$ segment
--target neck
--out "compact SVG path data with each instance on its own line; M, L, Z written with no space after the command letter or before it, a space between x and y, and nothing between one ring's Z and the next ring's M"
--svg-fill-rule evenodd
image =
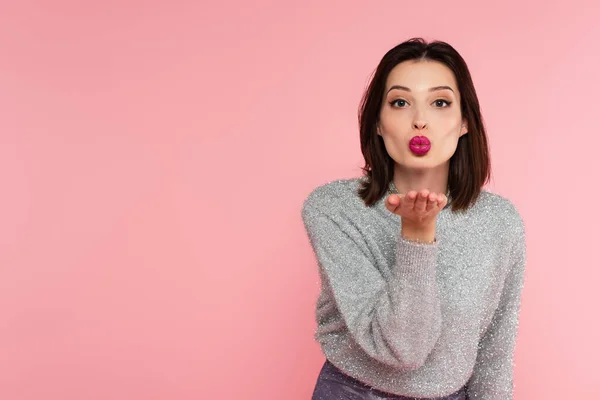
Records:
M438 167L426 169L410 169L396 164L393 181L400 194L405 194L412 190L419 191L426 189L431 192L447 194L448 186L449 162Z

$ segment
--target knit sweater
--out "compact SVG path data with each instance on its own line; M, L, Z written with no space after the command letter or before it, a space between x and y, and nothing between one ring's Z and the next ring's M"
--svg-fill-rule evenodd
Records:
M517 333L526 258L525 232L523 220L511 201L499 195L483 190L475 203L465 211L452 211L448 205L437 215L435 243L428 244L407 240L401 234L401 218L386 209L384 198L367 208L357 192L361 177L326 183L313 190L303 202L302 219L316 259L321 283L321 291L316 303L317 339L326 358L346 374L378 390L409 397L430 398L446 396L467 385L470 400L509 400L513 398L513 357Z

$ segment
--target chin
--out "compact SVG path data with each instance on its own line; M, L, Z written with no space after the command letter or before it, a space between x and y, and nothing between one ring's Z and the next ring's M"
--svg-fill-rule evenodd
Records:
M444 161L437 158L432 155L427 154L422 156L417 156L411 153L410 153L407 158L398 163L401 167L411 169L430 169L438 167L444 164Z

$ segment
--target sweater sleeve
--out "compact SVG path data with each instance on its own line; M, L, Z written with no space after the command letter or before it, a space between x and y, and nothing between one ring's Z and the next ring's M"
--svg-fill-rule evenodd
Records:
M337 215L331 216L305 203L302 212L304 224L319 266L321 276L330 286L338 309L352 338L370 357L388 365L405 370L414 370L423 365L441 334L441 312L439 294L436 277L437 243L429 244L414 243L399 236L397 243L396 262L389 279L385 279L375 264L364 238L354 225Z
M523 286L526 260L526 247L524 230L521 221L518 238L512 249L512 260L511 267L506 276L499 304L490 324L479 345L477 358L473 373L468 383L469 400L513 400L513 361L517 335L522 291Z

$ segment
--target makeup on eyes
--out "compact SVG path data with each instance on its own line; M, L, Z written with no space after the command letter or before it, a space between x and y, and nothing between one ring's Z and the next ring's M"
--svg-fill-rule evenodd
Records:
M394 91L399 91L403 92L412 93L412 91L407 87L399 85L392 85L385 94L388 95ZM455 93L451 87L447 86L437 86L429 89L428 92L429 93L450 91L453 95ZM447 95L440 98L449 102L450 104L452 101L452 95ZM399 100L399 98L395 98L392 96L387 97L395 100Z
M433 105L439 102L441 102L445 103L444 105L440 106L436 106L436 108L446 108L450 107L453 102L452 100L445 98L437 98L430 103ZM398 98L392 97L391 99L387 101L390 105L394 107L397 102L404 102L409 103L409 101L403 98ZM402 108L404 107L399 107Z

